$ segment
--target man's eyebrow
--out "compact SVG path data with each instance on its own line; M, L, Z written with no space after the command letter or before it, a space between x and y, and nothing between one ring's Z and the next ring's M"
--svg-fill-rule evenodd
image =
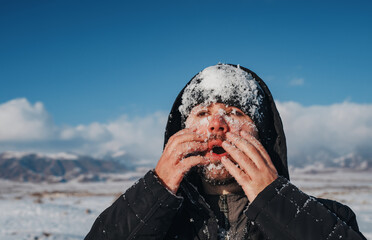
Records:
M234 110L238 111L239 109L232 106L228 106L225 110L227 111L231 111Z
M209 110L209 107L205 106L201 106L194 109L196 111L206 110Z

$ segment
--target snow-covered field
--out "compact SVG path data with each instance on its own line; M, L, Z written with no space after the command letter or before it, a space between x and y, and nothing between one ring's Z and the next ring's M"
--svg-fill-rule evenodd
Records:
M115 181L94 183L84 183L72 182L56 184L38 184L9 182L4 180L0 181L0 240L36 240L45 239L50 240L83 239L98 215L116 199L119 194L125 191L144 172L139 172L118 176ZM372 172L337 171L317 173L306 173L298 170L291 173L292 182L305 192L315 196L338 200L350 206L356 213L361 230L368 239L372 239Z

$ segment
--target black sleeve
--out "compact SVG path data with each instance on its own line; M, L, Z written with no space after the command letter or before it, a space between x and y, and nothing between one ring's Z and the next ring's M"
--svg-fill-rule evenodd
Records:
M153 171L149 171L148 173L130 188L97 218L92 227L85 240L121 239L162 239L165 235L171 225L173 219L182 203L183 198L172 194L159 182Z
M245 212L252 224L257 224L259 229L270 239L291 240L308 240L319 239L331 240L336 239L359 240L366 239L359 231L356 220L355 215L350 208L334 201L319 199L309 196L301 191L286 179L282 177L280 177L263 190L249 206Z

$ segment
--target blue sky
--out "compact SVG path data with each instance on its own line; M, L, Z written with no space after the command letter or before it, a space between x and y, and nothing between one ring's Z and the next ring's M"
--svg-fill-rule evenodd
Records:
M324 105L346 101L372 103L371 87L372 31L372 2L366 1L218 1L1 1L0 16L0 82L0 103L23 97L32 103L41 101L56 123L73 125L114 119L122 114L133 116L143 116L158 110L167 112L179 91L192 76L207 66L220 62L240 64L253 70L267 82L277 100L284 101L295 101L305 105Z
M248 1L68 1L42 0L36 1L0 0L0 151L42 152L46 153L65 152L96 156L129 154L142 161L150 161L155 164L161 153L166 118L176 96L190 78L203 69L218 62L239 64L256 72L269 86L277 102L283 121L288 143L289 158L300 161L312 159L325 161L328 155L331 159L359 154L372 160L372 96L371 92L372 26L372 1L282 1L266 0Z

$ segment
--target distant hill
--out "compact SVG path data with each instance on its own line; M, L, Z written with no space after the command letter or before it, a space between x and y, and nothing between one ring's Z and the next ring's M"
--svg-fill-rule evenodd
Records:
M0 178L14 181L25 182L64 182L73 180L81 182L98 181L102 181L108 179L110 174L124 173L130 171L134 171L139 168L152 168L153 166L147 162L140 161L133 156L122 153L104 156L103 159L99 159L87 156L82 156L69 153L46 154L34 153L5 152L0 154ZM320 151L315 154L307 155L305 154L288 160L291 169L294 169L311 172L332 171L338 169L344 169L360 171L368 171L372 170L372 157L367 155L351 153L340 157L333 153L324 151Z
M126 167L118 162L101 160L86 156L81 156L67 153L49 154L27 153L5 152L0 154L0 178L14 181L29 182L63 182L75 179L79 181L99 181L104 179L102 174L109 173L122 173L127 171Z
M367 171L372 170L372 157L366 154L360 153L351 153L340 156L332 152L326 151L319 151L315 153L310 155L304 154L300 156L295 157L288 160L289 164L292 167L301 169L301 168L325 170L323 169L346 169L360 171Z

